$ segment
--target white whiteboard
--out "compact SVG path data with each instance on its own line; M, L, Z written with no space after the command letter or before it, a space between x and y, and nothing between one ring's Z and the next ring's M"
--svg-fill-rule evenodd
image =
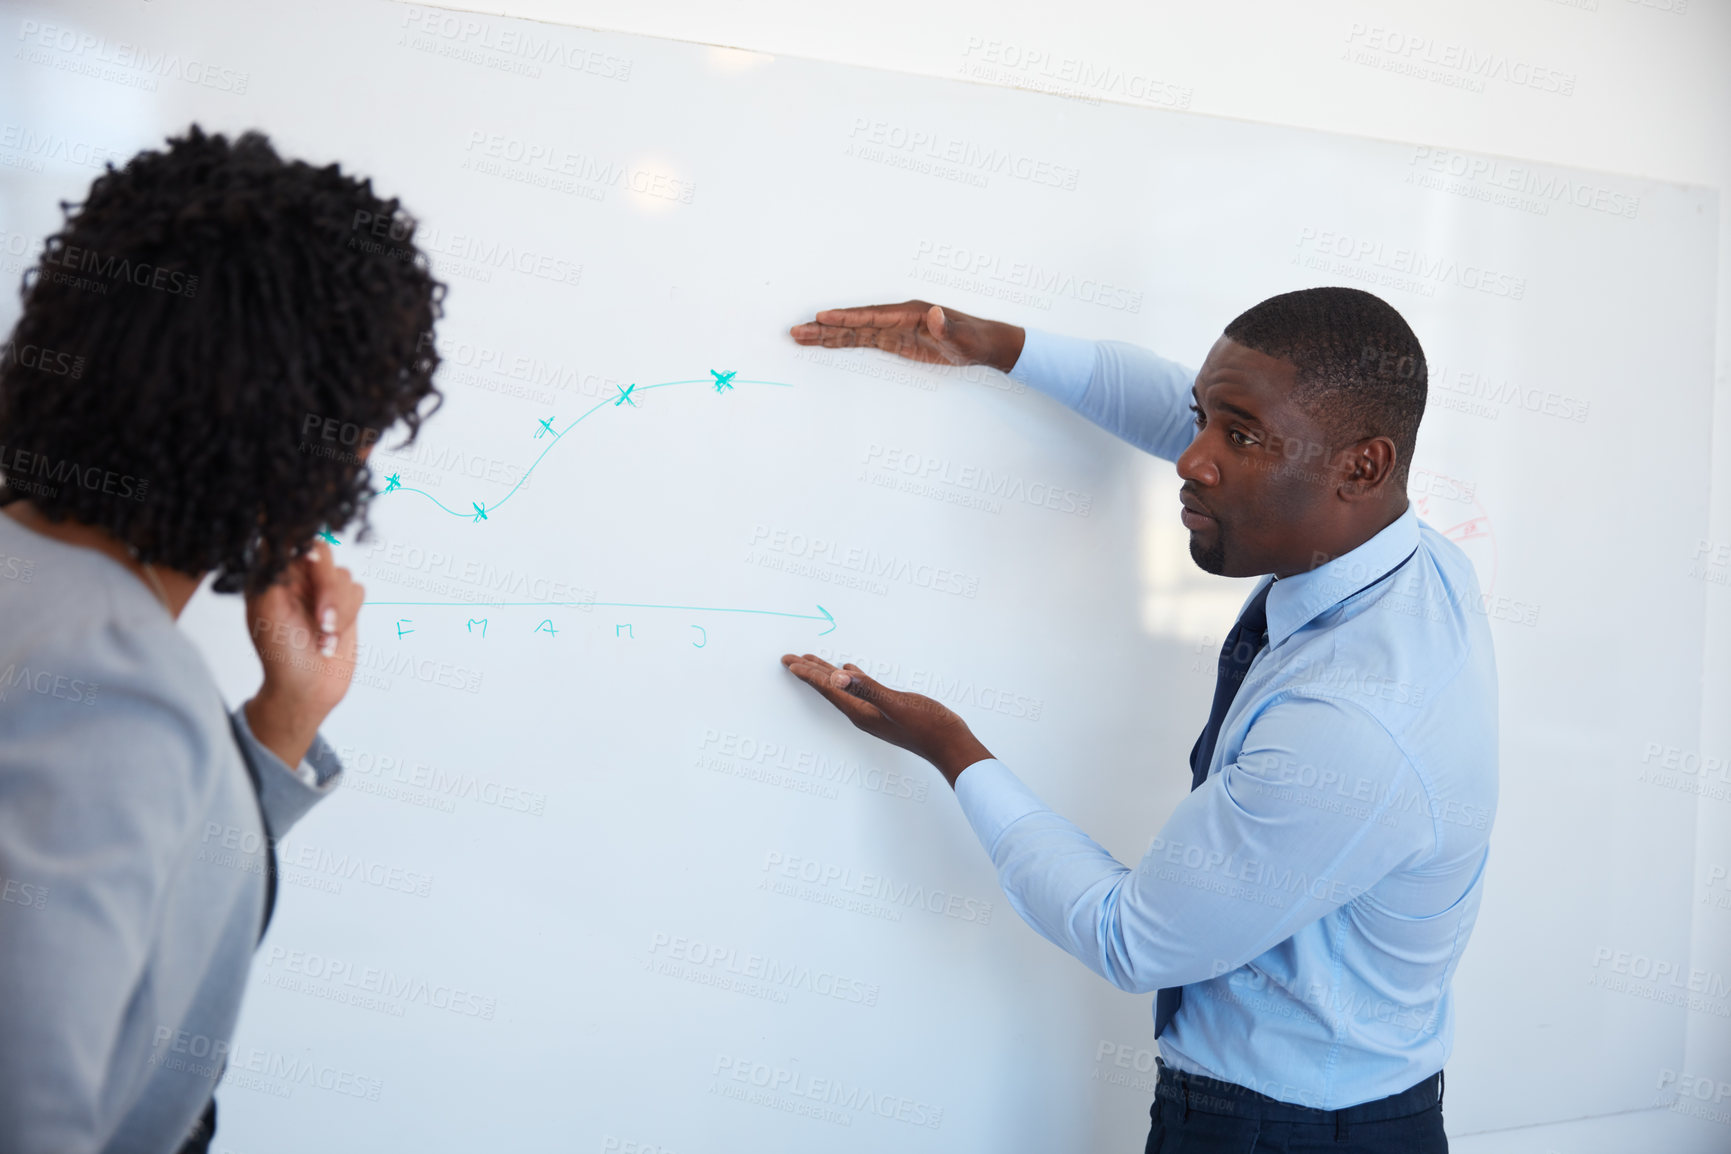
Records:
M1244 586L1197 573L1185 554L1171 472L995 373L927 370L880 355L800 351L784 330L823 306L917 296L1074 335L1134 340L1195 366L1227 320L1266 295L1314 283L1371 287L1402 309L1431 355L1432 391L1411 488L1423 516L1469 550L1487 591L1502 685L1502 796L1482 916L1461 970L1448 1108L1453 1133L1651 1106L1655 1071L1678 1063L1686 1013L1632 988L1606 993L1604 951L1688 962L1694 800L1650 751L1694 743L1704 592L1685 555L1706 519L1708 422L1712 343L1713 199L1699 190L1302 131L389 4L226 5L6 5L17 54L0 75L12 128L0 137L0 271L12 278L107 151L124 157L197 119L208 129L265 128L285 155L340 162L405 200L452 291L440 336L446 404L410 454L374 458L406 488L375 503L376 540L337 548L368 589L362 674L325 729L350 763L347 783L285 842L283 900L257 961L235 1048L267 1057L224 1083L218 1149L619 1150L1138 1150L1152 1088L1151 999L1115 992L1019 923L940 779L906 756L861 738L775 662L789 648L848 660L950 702L1046 800L1133 862L1189 784L1184 758L1207 712L1215 652ZM258 678L235 601L202 595L183 618L236 703ZM819 1117L789 1109L820 1078L839 1086ZM469 606L469 600L594 600L589 607ZM1666 500L1655 500L1641 466L1665 453Z

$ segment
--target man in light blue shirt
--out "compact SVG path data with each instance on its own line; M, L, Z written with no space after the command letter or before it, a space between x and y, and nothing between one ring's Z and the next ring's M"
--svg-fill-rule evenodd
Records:
M997 366L1142 449L1176 462L1192 558L1209 573L1268 577L1257 584L1222 652L1214 707L1192 754L1192 787L1134 869L1125 866L1042 802L941 703L879 685L851 664L838 669L809 654L782 660L864 730L928 758L951 783L1012 904L1032 928L1123 990L1159 993L1155 1016L1162 1057L1148 1152L1171 1136L1186 1149L1288 1150L1316 1140L1337 1151L1444 1151L1440 1073L1453 1043L1451 980L1477 916L1496 796L1497 698L1491 643L1475 573L1461 550L1414 515L1404 485L1425 397L1425 361L1417 339L1392 307L1360 289L1325 288L1282 294L1234 319L1196 374L1131 344L1075 340L966 316L923 303L826 311L792 333L803 344L881 347L919 360Z

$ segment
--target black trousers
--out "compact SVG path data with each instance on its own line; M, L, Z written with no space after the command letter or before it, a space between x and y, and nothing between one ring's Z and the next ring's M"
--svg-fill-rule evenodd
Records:
M1395 1095L1339 1110L1322 1110L1285 1103L1239 1085L1177 1071L1157 1058L1158 1078L1151 1114L1152 1126L1144 1154L1374 1154L1446 1154L1448 1146L1442 1119L1442 1076L1440 1072Z

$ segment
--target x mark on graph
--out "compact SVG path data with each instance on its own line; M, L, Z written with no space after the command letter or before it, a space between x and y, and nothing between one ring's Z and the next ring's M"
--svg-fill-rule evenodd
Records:
M619 390L619 397L614 401L615 406L627 403L636 408L635 401L631 399L631 395L637 386L633 383L627 387Z
M534 435L536 439L555 432L552 426L552 417L545 419L539 419L538 422L540 428Z
M715 390L718 394L724 389L733 390L732 381L736 374L737 370L722 372L715 370L708 370L715 379L714 386Z

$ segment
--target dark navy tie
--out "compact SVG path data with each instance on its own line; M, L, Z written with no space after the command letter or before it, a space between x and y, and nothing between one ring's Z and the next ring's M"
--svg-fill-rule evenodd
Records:
M1273 581L1261 589L1245 607L1234 627L1225 639L1219 659L1216 688L1208 721L1190 753L1193 791L1206 780L1224 718L1253 660L1266 643L1267 623L1266 600ZM1182 987L1159 989L1157 994L1154 1036L1159 1037L1176 1013L1182 999Z

